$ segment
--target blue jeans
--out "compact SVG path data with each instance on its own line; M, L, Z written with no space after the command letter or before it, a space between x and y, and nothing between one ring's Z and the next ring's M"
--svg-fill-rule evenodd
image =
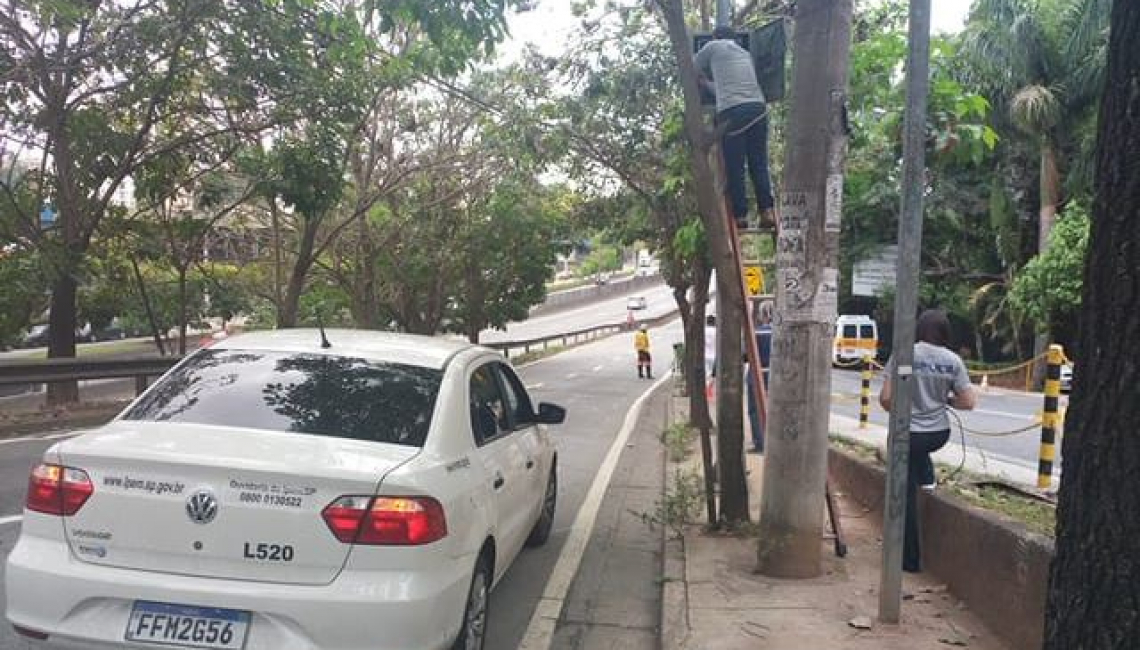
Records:
M727 125L722 143L728 194L734 217L737 221L743 221L749 212L745 184L745 171L746 165L756 194L758 206L761 211L774 207L768 160L768 120L765 104L757 102L742 104L726 109L717 115L717 123Z
M930 484L935 481L933 464L930 454L944 446L949 441L949 429L933 432L911 432L908 461L908 475L904 533L903 568L909 572L917 572L921 570L920 538L917 505L917 492L919 485Z
M764 433L763 428L760 422L758 411L758 396L755 389L755 384L751 370L746 365L746 381L748 400L748 414L752 435L753 446L758 452L762 453L764 449ZM767 389L768 385L768 374L765 370L764 375L765 388Z

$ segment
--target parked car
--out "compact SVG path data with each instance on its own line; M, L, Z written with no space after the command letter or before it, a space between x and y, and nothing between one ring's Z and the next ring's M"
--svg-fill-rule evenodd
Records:
M94 340L99 341L122 340L128 337L129 333L120 321L116 318L105 326L100 328L96 328L94 332Z
M31 327L21 338L18 343L18 347L27 348L44 347L48 345L50 341L50 326L47 324L36 324ZM75 339L77 343L92 342L96 340L91 324L87 323L75 329Z
M6 563L7 618L34 647L135 648L143 644L203 648L482 649L490 591L525 545L543 545L551 533L557 498L557 458L547 426L563 422L565 410L551 403L533 404L523 384L499 352L469 344L422 336L343 330L314 331L297 329L237 335L195 352L160 379L109 425L52 446L32 472L20 536Z
M645 297L641 296L633 296L628 298L626 306L627 310L642 310L647 308L647 301Z
M1071 392L1073 370L1073 366L1070 364L1063 364L1060 369L1060 374L1059 383L1061 392L1066 393Z
M50 332L48 324L37 324L30 327L28 331L21 337L18 343L18 347L27 348L42 347L48 345Z

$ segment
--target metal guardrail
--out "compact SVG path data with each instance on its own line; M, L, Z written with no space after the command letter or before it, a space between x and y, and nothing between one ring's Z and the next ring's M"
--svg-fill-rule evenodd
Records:
M149 356L123 359L53 359L26 361L15 363L0 363L0 386L29 385L78 380L132 378L136 379L136 392L141 392L146 386L147 378L162 375L180 361L182 357L172 356L167 357ZM551 345L557 343L564 347L629 330L625 322L595 326L579 330L530 339L480 344L486 347L500 351L508 358L512 358L512 351L520 351L524 354L540 349L549 349ZM663 315L637 321L652 326L660 325L673 319L678 314L674 311Z
M144 378L162 375L179 361L182 357L140 357L123 359L55 359L39 360L8 364L0 364L0 385L36 384L75 380L86 380L124 378Z

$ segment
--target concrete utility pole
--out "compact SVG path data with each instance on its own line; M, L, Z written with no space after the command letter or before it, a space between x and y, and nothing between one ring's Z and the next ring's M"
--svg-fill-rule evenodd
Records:
M910 0L909 49L907 68L907 101L904 130L901 208L898 230L899 255L897 268L893 347L894 369L892 373L892 406L889 427L889 460L885 497L879 615L880 622L895 624L899 622L902 584L902 557L907 490L908 461L913 384L912 367L919 280L925 180L925 131L929 77L930 0Z
M844 161L847 141L845 111L853 0L800 0L796 7L789 135L779 211L779 234L777 244L776 319L772 354L771 399L760 523L758 569L768 576L801 578L820 575L830 406L830 361L834 322L837 314L838 256Z

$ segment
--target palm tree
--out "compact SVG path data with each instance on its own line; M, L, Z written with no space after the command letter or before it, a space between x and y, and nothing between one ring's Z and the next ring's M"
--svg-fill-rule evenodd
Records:
M1089 167L1082 159L1090 154L1092 142L1079 143L1080 152L1071 160L1060 159L1092 116L1103 83L1109 14L1112 0L975 0L965 31L962 50L969 60L968 76L989 98L998 117L1005 111L1010 125L1038 146L1040 195L1038 218L1038 252L1045 250L1065 185L1062 169L1083 170ZM1080 182L1080 173L1071 175Z

